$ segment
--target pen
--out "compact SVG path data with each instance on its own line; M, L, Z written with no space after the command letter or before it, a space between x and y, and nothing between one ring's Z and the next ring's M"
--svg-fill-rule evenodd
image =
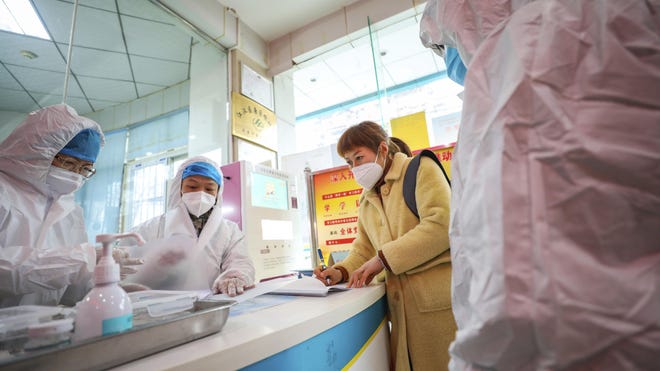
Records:
M323 254L321 248L317 248L318 257L319 257L321 265L321 271L323 271L327 269L327 267L325 264ZM329 284L330 284L330 278L327 278L326 276L326 283Z
M265 282L276 279L284 278L288 278L296 276L298 279L300 277L297 277L300 274L296 273L292 273L294 272L286 274L285 274L261 279L259 282Z

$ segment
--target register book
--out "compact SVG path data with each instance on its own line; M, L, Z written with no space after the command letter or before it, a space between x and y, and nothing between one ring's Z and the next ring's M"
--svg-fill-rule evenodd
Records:
M331 286L326 286L319 280L315 278L307 276L303 276L302 278L292 280L288 283L270 292L272 294L290 295L311 296L327 296L329 292L346 291L351 289L346 287L346 283L343 283Z

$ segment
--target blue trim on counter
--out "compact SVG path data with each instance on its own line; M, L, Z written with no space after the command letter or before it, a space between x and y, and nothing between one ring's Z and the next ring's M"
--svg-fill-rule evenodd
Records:
M343 322L323 332L312 338L265 359L243 368L242 370L262 370L266 371L279 370L313 370L317 371L328 370L340 370L351 361L369 339L378 329L386 315L387 308L386 297L384 296L366 309Z

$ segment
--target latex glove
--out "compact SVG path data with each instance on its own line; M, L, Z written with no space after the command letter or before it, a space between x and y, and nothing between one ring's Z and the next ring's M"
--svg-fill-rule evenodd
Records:
M237 273L233 273L231 274L227 274L223 276L218 277L215 281L212 288L215 294L224 293L231 297L238 295L243 294L245 290L254 287L254 285L249 285L247 278L243 274Z
M120 278L121 280L125 279L128 275L136 273L139 270L134 266L141 265L144 263L142 259L136 258L131 258L129 253L126 247L114 247L112 251L112 255L115 262L120 265ZM96 249L97 265L102 255L102 246Z

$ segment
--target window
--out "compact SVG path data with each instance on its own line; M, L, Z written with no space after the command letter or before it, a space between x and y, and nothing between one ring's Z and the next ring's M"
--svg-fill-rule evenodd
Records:
M298 151L307 151L336 143L340 135L350 126L365 120L379 121L379 105L384 104L388 107L390 118L399 117L425 110L431 145L447 145L456 141L462 106L462 102L458 95L464 88L445 77L447 72L441 72L419 80L414 84L405 84L399 87L393 87L389 89L387 98L382 101L374 94L352 102L348 102L300 117L296 120L296 135Z
M171 157L162 157L154 159L139 160L126 165L124 195L122 203L124 210L121 214L125 216L122 222L122 230L126 231L139 224L165 212L167 203L168 180L172 177L179 165L184 160L185 154Z
M124 168L124 173L120 230L125 231L149 219L164 213L167 207L167 198L168 182L172 177L180 164L187 157L188 127L189 116L188 110L184 109L170 113L152 120L132 126L128 131L126 150L126 164Z
M462 101L458 96L464 88L450 80L447 76L444 60L422 45L419 39L419 17L409 17L377 30L370 28L370 34L300 63L291 73L294 89L296 121L296 152L304 152L334 144L347 127L368 120L383 124L387 131L390 120L422 111L426 113L427 132L430 146L448 145L456 141L462 106Z

